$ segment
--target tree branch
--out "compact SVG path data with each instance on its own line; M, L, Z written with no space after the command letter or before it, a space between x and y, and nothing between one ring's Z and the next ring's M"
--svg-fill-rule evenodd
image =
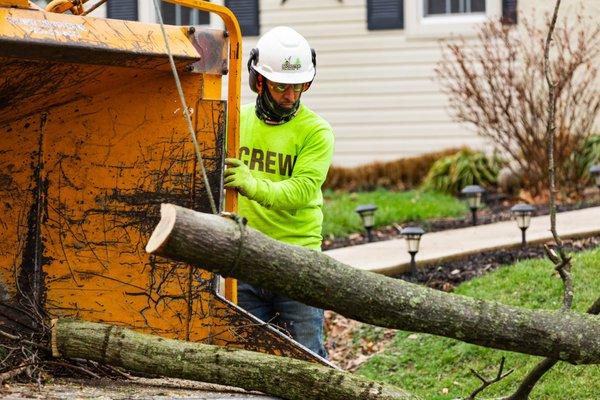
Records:
M518 400L527 399L535 386L542 376L554 366L559 360L552 358L546 358L536 365L522 381L516 391L512 395L505 398L502 400ZM600 312L600 297L588 308L587 313L593 315L598 315Z
M133 371L220 384L258 391L291 400L316 400L320 399L337 400L355 399L368 400L385 400L418 399L414 395L391 385L371 381L363 377L314 363L283 357L236 349L169 339L135 332L126 328L90 322L58 319L53 326L52 339L56 344L55 355L70 358L82 358L112 365Z
M278 242L247 226L243 243L239 243L240 227L234 222L222 217L197 212L166 203L161 210L161 220L145 247L148 252L197 266L203 269L234 277L314 306L333 310L350 318L378 326L440 335L483 346L563 359L576 363L600 363L600 321L587 315L570 312L568 320L563 313L544 310L532 310L445 293L396 279L354 269L318 252ZM242 263L236 266L239 245Z
M476 377L482 381L482 385L473 391L465 400L474 400L478 394L491 385L503 379L512 373L515 369L511 369L505 373L503 373L504 366L505 362L505 357L502 357L497 375L493 379L487 379L483 377L483 376L473 369L469 369Z

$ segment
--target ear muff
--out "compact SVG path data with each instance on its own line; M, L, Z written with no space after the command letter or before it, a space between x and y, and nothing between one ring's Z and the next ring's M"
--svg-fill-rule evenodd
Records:
M252 66L257 64L259 59L259 48L253 48L250 53L249 59L247 65L248 70L249 74L249 85L251 90L256 93L259 93L259 84L258 73Z
M316 52L313 47L312 49L311 47L311 55L313 66L315 70L315 77L316 75L316 71L317 63L316 56ZM314 77L311 81L306 83L303 89L303 91L307 91L310 87L314 79Z

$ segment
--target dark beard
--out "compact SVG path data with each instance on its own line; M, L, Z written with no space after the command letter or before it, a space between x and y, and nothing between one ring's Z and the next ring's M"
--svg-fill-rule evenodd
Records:
M300 96L291 108L285 108L278 105L267 90L263 90L262 93L257 96L255 110L257 117L266 123L276 125L285 123L292 119L298 110L300 103Z

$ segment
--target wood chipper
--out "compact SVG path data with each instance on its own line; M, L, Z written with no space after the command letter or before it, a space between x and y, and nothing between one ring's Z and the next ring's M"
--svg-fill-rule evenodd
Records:
M167 202L211 213L202 164L217 208L235 212L235 196L223 197L222 177L224 156L236 154L238 138L241 52L241 33L234 15L225 7L197 0L168 0L176 4L216 13L224 19L226 30L211 30L201 27L163 26L169 45L167 50L161 25L84 16L80 0L54 0L46 11L25 0L0 0L0 227L0 320L5 324L27 324L24 313L39 314L45 318L70 317L119 325L158 335L326 362L271 326L259 321L235 305L236 281L223 280L207 272L147 255L143 248L159 217L160 203ZM186 104L182 104L168 55L172 57ZM229 74L227 101L221 100L223 75ZM195 137L202 156L200 163L191 135ZM191 119L192 133L184 117L186 108Z

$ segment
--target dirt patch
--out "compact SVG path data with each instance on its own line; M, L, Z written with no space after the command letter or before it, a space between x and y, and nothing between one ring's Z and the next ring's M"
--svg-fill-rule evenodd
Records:
M362 364L374 355L384 350L396 335L396 330L378 327L349 319L328 309L325 313L325 329L327 336L325 346L328 352L330 361L341 368L348 371L354 371Z

